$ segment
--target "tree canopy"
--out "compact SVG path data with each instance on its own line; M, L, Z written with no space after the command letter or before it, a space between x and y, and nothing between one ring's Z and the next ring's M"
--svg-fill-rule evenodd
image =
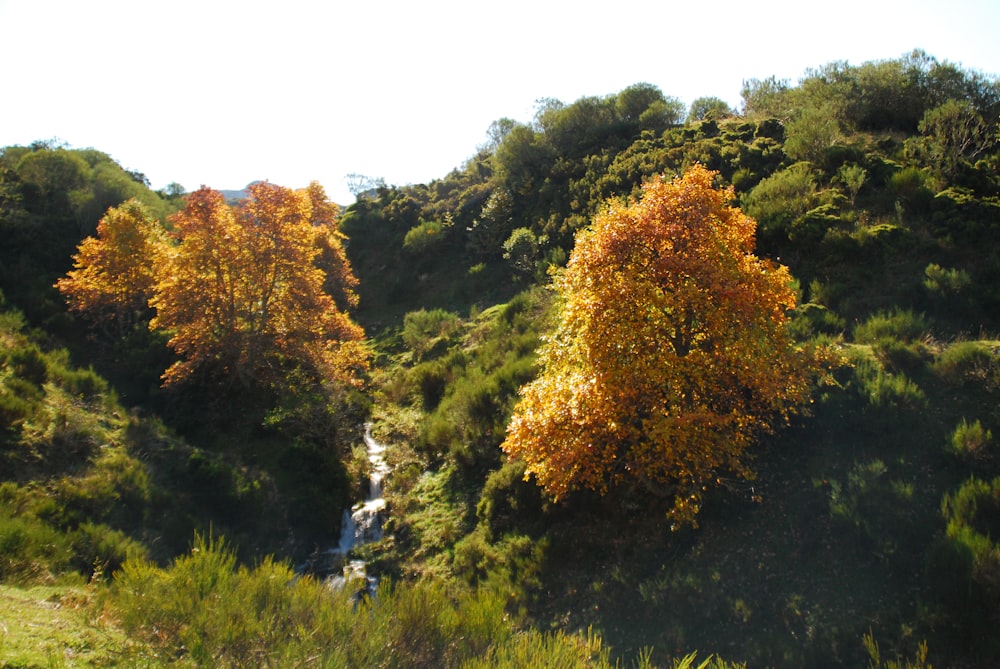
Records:
M647 185L640 200L628 206L612 203L578 236L566 272L556 275L555 288L562 301L561 321L540 352L541 375L524 388L502 448L511 456L520 457L549 494L558 498L581 486L603 492L623 482L639 483L658 493L674 495L673 514L678 521L693 521L704 489L724 473L751 476L743 454L760 430L789 415L809 397L811 356L793 345L788 332L788 313L796 302L788 269L753 255L755 222L730 204L734 191L712 187L716 174L699 165L673 181L656 180Z
M157 313L150 326L171 333L169 344L182 358L163 374L167 384L189 377L198 367L213 367L248 384L279 376L289 360L316 372L322 377L353 381L367 359L362 347L363 330L337 307L332 296L323 289L328 275L315 264L320 251L341 272L350 298L353 282L336 236L321 228L318 235L313 220L325 223L330 214L319 184L298 192L262 181L249 187L249 198L235 209L226 204L221 193L204 187L189 196L185 209L172 217L178 241L163 257L157 289L151 302Z
M71 310L81 313L91 322L120 337L137 324L148 320L148 302L156 285L155 258L165 247L166 237L163 229L140 201L133 199L109 210L97 226L97 237L87 237L80 244L74 259L74 269L58 280L56 285L66 298Z

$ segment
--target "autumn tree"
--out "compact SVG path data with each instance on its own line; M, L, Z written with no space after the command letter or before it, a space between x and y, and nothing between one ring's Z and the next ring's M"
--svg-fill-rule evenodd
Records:
M226 204L221 193L203 187L188 197L186 207L172 218L178 241L164 257L152 303L157 313L150 326L171 333L169 344L182 358L163 374L166 385L186 379L200 369L214 370L246 386L281 381L290 368L305 370L320 379L354 383L367 362L362 329L351 320L324 288L328 275L316 262L321 250L334 258L325 264L341 273L345 301L352 302L354 280L336 236L329 231L333 214L320 188L315 187L299 192L267 183L252 184L248 198L236 209Z
M108 211L98 224L95 237L88 237L81 242L73 258L75 267L55 284L67 300L70 309L83 315L85 319L111 337L120 338L132 330L137 324L147 322L151 316L148 303L153 294L156 278L154 267L156 258L165 249L166 237L161 225L138 200L132 199Z
M318 251L313 264L325 273L323 290L332 297L337 308L343 311L357 307L359 300L356 290L360 283L353 272L343 243L346 237L338 228L340 207L329 200L322 186L314 180L303 192L308 199L311 209L310 220L314 237L314 243Z
M603 492L619 484L639 484L658 494L673 498L672 516L676 522L693 522L705 490L723 475L752 476L744 454L758 433L793 413L809 397L811 355L792 344L787 325L796 300L787 268L754 256L755 221L731 205L733 190L713 188L714 173L696 165L679 179L648 183L640 200L628 206L611 201L590 228L579 231L567 269L555 277L554 287L562 302L559 323L540 351L541 375L523 389L502 447L511 456L520 458L550 496L560 498L578 487Z

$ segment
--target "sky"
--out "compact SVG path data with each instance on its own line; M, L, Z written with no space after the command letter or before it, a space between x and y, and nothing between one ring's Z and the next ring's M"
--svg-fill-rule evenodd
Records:
M505 117L528 123L540 98L553 98L570 103L584 96L607 96L642 81L687 104L702 96L720 97L738 110L743 80L776 76L795 85L807 70L835 61L862 62L897 58L919 47L936 58L989 74L1000 74L1000 3L995 0L840 0L836 2L620 0L613 2L514 0L487 3L474 0L239 0L0 0L0 57L5 66L0 97L0 147L54 139L74 148L96 148L128 168L145 174L155 189L177 182L190 192L203 184L217 189L238 189L257 179L297 189L318 180L336 203L349 204L348 173L380 178L390 185L423 183L442 177L474 155L492 121Z

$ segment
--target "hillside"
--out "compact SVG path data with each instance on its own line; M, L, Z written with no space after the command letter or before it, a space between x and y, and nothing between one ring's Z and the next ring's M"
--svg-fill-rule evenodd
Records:
M217 354L176 385L160 377L187 354L144 297L121 329L68 307L54 284L73 268L73 251L109 208L137 197L157 229L174 234L194 219L193 198L149 191L104 154L39 144L0 152L0 226L9 242L0 253L0 284L5 300L0 327L0 581L13 600L42 584L82 588L86 607L137 643L128 653L179 659L194 666L249 666L321 658L332 665L427 666L443 656L453 666L522 666L528 659L553 666L680 666L691 651L720 654L715 666L885 666L894 657L934 666L993 666L1000 656L993 625L1000 610L998 404L1000 392L1000 81L915 51L888 62L821 65L798 81L748 80L739 111L712 97L686 107L649 84L566 103L546 99L530 124L496 120L485 144L467 162L430 184L375 188L330 221L331 202L280 191L322 231L299 276L322 269L322 309L340 309L366 329L366 346L318 364L285 336L225 340L262 346L234 362ZM702 506L692 525L669 520L677 490L619 476L603 489L574 488L556 501L537 485L526 463L500 450L522 388L543 373L569 300L556 289L580 237L602 213L641 200L647 181L686 174L700 164L756 224L755 253L767 267L787 266L797 306L780 319L797 348L828 351L829 374L816 374L806 409L758 438L746 453L753 478L721 465L698 485ZM336 543L343 509L364 496L366 462L360 436L366 420L387 450L385 537L352 553L384 582L361 625L353 602L290 570ZM263 208L222 210L216 221L269 221ZM356 379L335 372L350 356L372 364Z

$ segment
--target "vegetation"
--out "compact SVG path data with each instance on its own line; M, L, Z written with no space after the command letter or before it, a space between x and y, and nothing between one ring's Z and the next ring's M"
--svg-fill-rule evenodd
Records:
M739 111L710 96L685 105L648 84L569 103L544 99L530 124L500 118L468 162L432 183L398 187L358 176L358 201L341 212L315 184L300 192L260 183L243 203L225 203L213 190L157 192L103 153L43 143L0 150L0 444L0 663L4 666L658 666L993 666L1000 660L998 571L1000 376L1000 257L995 247L1000 199L1000 81L917 51L893 60L822 65L793 84L773 78L746 80ZM355 581L337 591L312 567L339 535L342 511L364 495L367 462L358 444L366 420L387 449L385 536L352 552L381 583L372 596Z
M670 514L675 522L694 522L706 486L724 476L750 477L742 453L775 417L786 417L809 396L808 377L819 360L794 348L788 334L788 313L795 305L786 268L763 262L753 254L754 221L728 205L733 193L712 188L713 173L697 165L673 182L653 181L645 187L641 200L628 208L612 206L578 234L566 271L555 278L555 289L561 298L561 320L540 354L542 370L537 379L525 387L501 449L521 460L551 496L558 498L581 486L602 492L624 481L643 484L644 490L674 498Z

